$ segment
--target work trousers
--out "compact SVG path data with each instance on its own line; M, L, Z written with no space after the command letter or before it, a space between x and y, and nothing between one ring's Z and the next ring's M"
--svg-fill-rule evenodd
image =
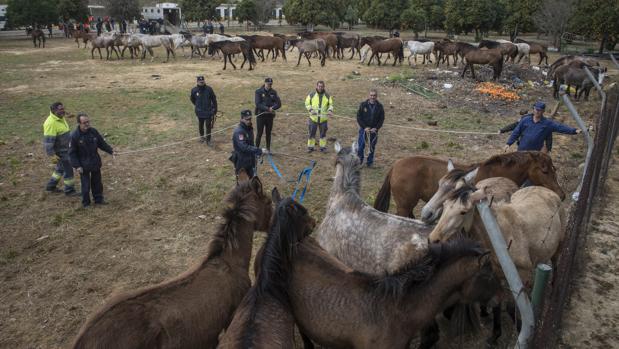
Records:
M81 187L82 195L82 205L86 206L91 203L90 196L90 191L92 191L92 195L95 203L102 203L104 199L103 196L103 187L101 175L101 169L94 171L84 171L80 176Z
M377 142L377 132L367 132L366 134L365 129L361 128L359 129L357 145L358 143L358 149L357 154L362 164L364 159L364 152L367 141L369 140L369 153L367 159L367 165L370 166L373 164L374 160L375 149Z
M272 127L273 128L274 115L270 114L264 114L257 117L257 130L255 144L256 147L260 148L260 146L263 130L264 129L266 141L266 148L270 151Z
M75 190L74 185L74 178L73 169L70 162L68 155L67 155L60 158L57 163L51 177L46 186L46 190L50 191L54 190L62 177L64 180L64 193L70 193Z
M309 136L307 144L308 148L313 149L316 143L315 137L318 129L320 137L319 141L319 145L321 149L326 147L327 142L326 137L326 133L328 129L327 122L325 121L320 123L314 122L310 119L308 119L308 126Z
M210 142L211 138L212 126L212 119L210 118L198 118L199 134L204 140L205 138L207 142ZM206 134L205 131L205 126L206 128Z

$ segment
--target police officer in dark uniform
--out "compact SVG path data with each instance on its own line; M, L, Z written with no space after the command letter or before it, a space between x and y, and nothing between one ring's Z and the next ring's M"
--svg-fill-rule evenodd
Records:
M369 141L369 152L367 160L367 167L372 167L374 159L374 154L378 136L378 130L382 127L384 120L384 109L381 103L377 99L377 92L375 89L371 89L369 93L369 98L360 104L357 114L357 121L359 126L358 139L358 152L357 154L363 164L365 144Z
M83 208L90 206L90 191L92 190L93 197L96 205L106 204L103 197L103 187L101 177L101 170L102 162L97 150L100 149L112 155L114 154L111 146L109 145L95 128L90 127L90 122L86 113L78 113L77 118L78 126L71 134L71 138L69 146L69 153L71 165L80 175Z
M191 90L190 99L195 108L195 112L198 119L200 142L205 142L211 147L211 134L215 115L217 112L217 103L216 96L212 88L205 84L205 80L203 76L197 76L197 86ZM206 134L205 131L205 124L206 126Z
M238 176L240 170L244 169L247 174L250 178L255 175L256 157L262 155L266 150L255 146L252 124L252 114L250 110L243 110L241 113L240 125L234 130L233 137L233 142L234 152L230 159L235 164L235 172Z
M267 77L263 86L255 91L255 111L257 122L256 147L260 147L261 140L263 129L265 130L266 146L267 151L270 152L271 136L273 126L273 122L275 115L275 111L281 107L281 102L277 93L272 87L273 80L269 77Z

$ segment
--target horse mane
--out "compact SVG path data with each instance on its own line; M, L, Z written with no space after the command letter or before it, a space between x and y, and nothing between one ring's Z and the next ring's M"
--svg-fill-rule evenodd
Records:
M375 296L383 298L389 298L400 299L409 293L415 288L424 284L430 280L442 267L451 262L460 258L468 256L478 256L483 254L484 252L476 241L464 237L460 237L444 243L434 244L429 244L428 251L424 257L417 261L412 261L402 267L393 273L377 277L359 272L352 272L363 277L374 292Z
M256 221L257 198L258 198L253 189L251 181L243 181L236 186L223 200L224 208L222 214L224 221L219 226L208 246L206 256L201 264L206 263L216 257L220 256L225 249L229 247L233 247L237 245L237 232L242 225Z
M465 177L469 171L460 169L453 169L446 174L444 178L449 181L451 182L455 182Z
M248 318L244 325L242 341L244 348L252 348L253 338L256 331L255 327L256 319L259 310L257 305L260 299L266 296L275 301L287 309L291 309L290 301L287 290L298 242L305 237L304 226L299 224L299 217L308 216L307 210L291 198L285 198L277 206L267 238L262 248L262 256L259 262L260 266L255 283L248 293L247 304L250 308ZM292 214L288 211L292 209L298 211Z
M467 183L465 183L465 184L451 193L448 199L449 200L459 200L463 203L467 202L469 198L471 193L476 190L477 190L477 188Z
M483 162L480 166L487 166L496 164L500 164L502 166L513 166L526 164L531 158L539 159L539 152L531 152L527 151L525 152L519 151L515 152L504 154L495 155Z

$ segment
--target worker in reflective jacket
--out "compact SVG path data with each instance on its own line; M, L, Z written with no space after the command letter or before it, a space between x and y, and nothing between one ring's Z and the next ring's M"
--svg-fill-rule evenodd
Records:
M78 195L74 186L74 175L69 156L70 129L65 118L65 110L62 102L56 102L50 106L50 113L43 126L45 152L51 158L51 162L55 164L55 168L50 179L47 184L46 189L47 192L63 192L57 186L61 177L64 177L64 193L68 196L73 196Z
M307 152L313 152L316 142L316 131L319 130L319 144L321 152L326 152L326 148L327 142L326 137L328 116L333 116L333 98L325 90L325 85L324 81L318 81L316 85L316 90L310 93L305 100L305 105L310 114L309 116L308 123L309 136L307 144Z

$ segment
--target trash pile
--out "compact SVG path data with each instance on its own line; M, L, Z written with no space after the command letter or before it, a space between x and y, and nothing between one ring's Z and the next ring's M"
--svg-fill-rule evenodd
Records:
M502 86L491 82L485 82L478 84L475 90L483 94L487 94L494 99L498 99L508 101L515 101L520 100L520 96L516 93L512 91L508 90Z

